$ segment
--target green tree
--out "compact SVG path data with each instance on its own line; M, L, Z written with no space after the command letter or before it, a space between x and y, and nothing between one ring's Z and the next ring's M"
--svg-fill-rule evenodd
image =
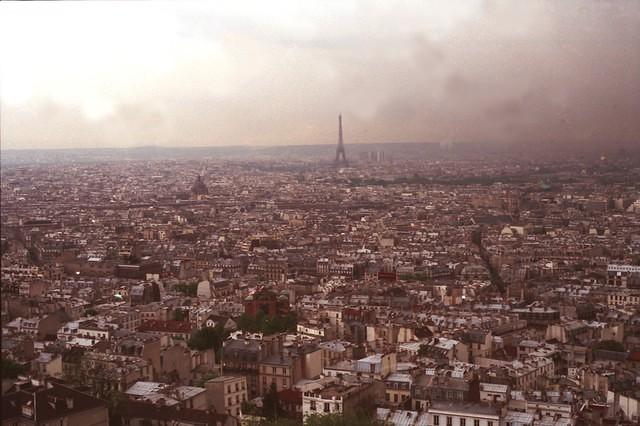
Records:
M29 259L33 264L38 265L40 264L39 258L36 249L33 247L29 247L28 250L28 255Z
M403 281L415 281L426 282L430 280L425 274L421 273L416 273L412 274L403 274L399 276L399 279Z
M177 321L183 321L188 320L189 316L188 311L181 309L177 309L175 310L174 311L174 320Z
M4 255L5 253L9 251L10 245L10 244L8 240L4 240L0 242L0 255Z
M268 391L263 398L263 416L270 420L278 419L280 417L284 414L283 410L280 404L276 385L273 381Z
M292 312L281 316L269 317L259 310L258 313L254 316L246 314L241 315L237 320L238 328L246 332L261 332L267 334L272 334L290 331L296 331L297 323L297 318L296 314Z
M109 414L109 424L121 424L122 407L122 403L125 399L124 393L114 390L110 390L105 392L102 399L106 401L107 403Z
M192 283L177 284L173 286L174 290L183 294L186 296L195 297L197 294L197 289L198 283L194 282Z
M617 341L611 340L605 340L597 343L594 347L595 350L603 350L619 352L626 352L625 346L621 343Z
M248 415L255 415L257 411L257 408L255 404L250 401L244 401L241 406L241 410L243 414Z
M199 378L195 380L195 386L200 387L205 387L205 383L209 380L215 378L219 376L219 371L220 370L216 369L215 370L211 370L205 373Z
M418 355L422 357L427 356L428 356L429 352L429 345L425 344L421 344L418 351Z
M298 420L287 418L279 418L270 420L266 419L260 420L252 420L247 423L248 426L298 426L301 424Z
M478 229L473 230L471 234L471 242L477 246L477 247L481 247L482 245L482 228L478 228Z
M26 368L12 360L7 358L0 358L1 370L1 375L3 379L8 378L12 379L17 377L17 376L26 372Z
M222 324L219 324L214 327L205 327L199 330L191 337L187 343L190 349L205 350L213 348L218 355L224 341L228 336L229 332L225 330Z

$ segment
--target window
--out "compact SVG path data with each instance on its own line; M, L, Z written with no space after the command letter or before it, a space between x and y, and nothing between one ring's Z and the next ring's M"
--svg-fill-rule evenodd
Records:
M394 394L393 396L394 396L393 400L394 400L393 402L397 403L398 401L398 394Z
M493 421L488 421L488 426L493 426L494 425Z
M448 416L446 418L446 425L448 426L452 426L452 417Z
M239 390L239 383L235 383L235 391L238 392Z
M434 415L434 426L439 426L440 424L439 420L439 416L438 415Z
M232 398L230 397L228 397L228 406L231 406L232 404Z
M329 413L330 411L330 403L324 403L324 411L325 413Z
M239 395L237 395L235 396L236 402L237 405L240 401Z
M276 367L272 367L272 374L273 374L275 375L277 370Z
M466 426L466 420L465 418L461 418L460 421L460 426Z
M480 420L476 419L474 419L474 426L480 426Z
M310 410L312 411L316 411L316 401L312 401L314 400L310 401Z
M227 393L231 393L231 387L229 384L227 387Z

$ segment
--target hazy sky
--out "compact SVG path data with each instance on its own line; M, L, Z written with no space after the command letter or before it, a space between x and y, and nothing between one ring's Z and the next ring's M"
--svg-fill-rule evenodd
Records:
M364 142L535 141L565 141L589 143L640 143L640 2L636 0L469 1L305 1L166 2L0 2L0 61L2 148L94 147L98 146L280 144L336 143L337 113L343 112L346 143Z

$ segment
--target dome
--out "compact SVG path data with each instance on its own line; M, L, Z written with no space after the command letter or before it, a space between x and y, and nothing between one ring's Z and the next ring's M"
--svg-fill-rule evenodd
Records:
M208 193L208 189L204 182L203 183L202 176L198 175L195 182L191 188L191 192L195 195L207 195Z

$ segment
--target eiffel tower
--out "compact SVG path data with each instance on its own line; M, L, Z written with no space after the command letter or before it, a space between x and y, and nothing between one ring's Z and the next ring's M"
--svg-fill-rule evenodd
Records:
M347 164L346 156L345 151L343 139L342 120L341 113L338 118L339 120L339 139L337 148L336 153L335 161L334 162L336 165L341 163L345 165Z

